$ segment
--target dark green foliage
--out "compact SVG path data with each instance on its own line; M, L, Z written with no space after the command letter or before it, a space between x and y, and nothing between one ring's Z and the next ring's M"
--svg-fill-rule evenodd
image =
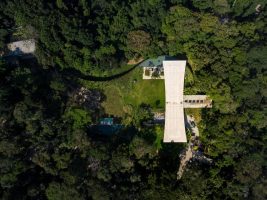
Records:
M19 66L11 66L1 60L0 67L0 199L6 199L169 199L266 199L266 174L267 80L266 76L267 62L266 54L267 14L265 1L239 0L189 0L125 0L121 1L93 0L56 0L5 0L0 2L0 51L19 31L23 32L21 39L34 36L37 42L38 49L36 53L37 60L21 60ZM93 92L97 83L91 85L86 94L91 94L86 103L78 102L76 97L81 88L81 79L70 78L69 74L75 75L74 69L84 74L112 70L129 59L140 57L156 57L163 54L176 55L183 54L187 56L192 79L187 90L210 95L214 103L212 109L202 110L201 133L204 155L212 159L212 165L195 160L188 168L180 181L175 180L179 162L179 154L184 147L180 144L159 144L156 127L148 125L153 116L150 105L141 104L133 111L129 124L116 135L108 137L93 133L88 127L98 122L98 118L105 114L100 104L101 98L100 92Z
M49 200L56 200L60 199L69 200L80 200L82 199L77 191L73 187L69 187L65 185L61 185L57 183L53 182L49 184L49 186L46 191L46 195Z

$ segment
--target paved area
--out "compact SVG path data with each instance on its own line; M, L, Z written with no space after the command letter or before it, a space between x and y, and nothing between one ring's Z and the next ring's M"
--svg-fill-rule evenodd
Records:
M163 67L143 67L143 79L147 80L150 79L164 79L164 76Z

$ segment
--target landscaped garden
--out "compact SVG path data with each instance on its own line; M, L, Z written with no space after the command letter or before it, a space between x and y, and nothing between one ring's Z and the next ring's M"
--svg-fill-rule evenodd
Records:
M127 74L119 78L110 81L98 83L95 87L102 90L105 96L105 98L102 105L105 110L106 114L115 115L113 116L123 117L127 114L131 114L133 110L142 104L147 104L151 106L152 110L164 110L165 95L164 80L143 80L142 77L143 70L141 67L137 67ZM82 81L86 85L90 85L92 88L92 82L88 81ZM129 66L124 68L129 69Z

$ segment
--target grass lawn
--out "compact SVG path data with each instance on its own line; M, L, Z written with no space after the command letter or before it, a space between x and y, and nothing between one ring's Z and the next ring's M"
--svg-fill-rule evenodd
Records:
M111 85L104 88L104 93L106 97L105 101L102 104L105 110L105 112L111 115L118 116L123 116L124 114L124 103L122 97L121 97L119 89L115 86Z
M164 135L164 128L161 126L157 126L155 127L156 135L156 139L154 143L156 145L157 149L161 149L162 148L162 144Z
M193 115L197 124L201 121L201 112L203 108L186 108L185 110L185 114L188 115Z
M144 103L145 104L149 104L153 109L157 109L164 108L165 104L164 105L165 99L165 95L164 80L143 80L142 77L142 72L143 68L137 67L136 69L124 76L119 79L115 80L114 81L114 85L116 85L119 90L125 106L132 107L133 109Z
M132 71L125 75L117 79L112 80L107 82L102 82L96 85L95 87L102 90L106 96L105 100L102 104L107 114L114 115L120 117L124 117L126 113L130 114L132 109L134 109L143 103L148 104L155 110L164 109L165 103L165 95L164 80L142 80L142 67L137 67ZM86 81L81 81L86 85L90 86L92 89L92 82Z
M133 88L132 93L127 94L124 98L126 103L137 106L138 105L143 104L141 103L149 104L154 108L163 108L164 106L164 84L163 80L141 80L135 84Z
M129 86L132 88L124 88L126 87L121 88L121 92L122 90L124 95L123 97L125 103L134 106L134 107L144 103L144 104L148 104L152 106L152 108L156 109L160 108L164 108L165 103L165 95L164 80L143 80L142 78L142 74L140 73L141 74L138 73L139 78L131 81L134 82Z

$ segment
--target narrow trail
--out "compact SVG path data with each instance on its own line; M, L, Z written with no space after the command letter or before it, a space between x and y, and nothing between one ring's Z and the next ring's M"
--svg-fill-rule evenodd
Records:
M190 141L187 148L187 149L184 155L182 155L182 158L180 164L179 169L177 173L177 180L181 179L182 176L188 162L193 156L192 149L190 143Z
M198 138L199 136L199 131L195 121L194 117L189 115L186 115L186 124L187 128L191 130L192 134L193 132L195 136L193 137L191 137L188 143L188 145L186 151L180 156L182 157L181 159L179 168L177 174L177 180L181 179L182 176L186 167L187 163L193 158L193 154L192 143L196 135ZM193 127L192 123L193 121L195 125Z

